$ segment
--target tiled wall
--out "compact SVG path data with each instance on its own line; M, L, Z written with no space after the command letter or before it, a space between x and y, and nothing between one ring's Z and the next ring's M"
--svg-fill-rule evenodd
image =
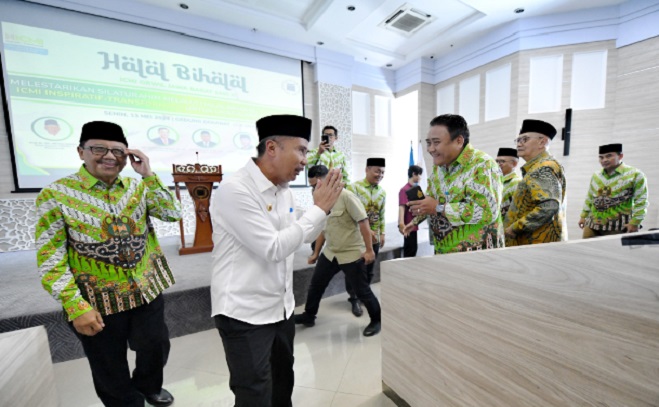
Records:
M332 125L338 129L338 139L335 144L336 148L343 152L346 156L347 164L348 168L351 168L352 158L352 100L351 89L337 85L322 83L316 83L318 99L317 104L319 113L318 116L318 135L323 127L327 125ZM319 140L319 135L317 141L312 140L311 146L316 147Z
M624 161L641 169L648 179L650 198L650 205L645 223L646 229L652 227L659 227L659 80L659 36L642 42L618 49L617 77L615 99L615 113L610 119L613 123L613 132L607 142L619 140L624 143L625 154Z

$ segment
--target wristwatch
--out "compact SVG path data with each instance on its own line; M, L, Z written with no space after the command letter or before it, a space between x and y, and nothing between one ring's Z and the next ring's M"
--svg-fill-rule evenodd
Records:
M442 213L444 210L445 205L441 204L438 204L436 207L436 212L438 213Z

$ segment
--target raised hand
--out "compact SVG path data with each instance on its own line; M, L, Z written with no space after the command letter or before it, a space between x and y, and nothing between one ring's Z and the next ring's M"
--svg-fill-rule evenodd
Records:
M143 177L148 177L154 175L150 167L149 160L145 154L139 150L135 149L127 149L126 152L130 159L131 165L135 171Z
M344 187L342 180L341 171L338 169L332 169L324 179L318 180L313 195L314 204L322 209L328 214L338 199Z

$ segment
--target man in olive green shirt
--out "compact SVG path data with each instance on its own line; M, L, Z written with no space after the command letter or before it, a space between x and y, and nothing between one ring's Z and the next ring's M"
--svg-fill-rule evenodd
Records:
M314 264L318 259L309 287L304 313L295 317L296 324L303 324L308 327L314 326L322 296L329 283L335 274L342 270L345 274L346 279L355 290L358 298L365 306L371 319L363 334L368 337L377 334L381 328L381 311L379 302L371 290L366 273L366 265L372 263L375 258L368 218L363 206L357 197L350 191L343 190L338 200L329 215L324 231L317 239L313 255L308 260L309 264ZM309 182L314 188L319 179L323 179L329 171L324 165L310 167L308 174ZM326 241L326 246L320 255L321 248Z

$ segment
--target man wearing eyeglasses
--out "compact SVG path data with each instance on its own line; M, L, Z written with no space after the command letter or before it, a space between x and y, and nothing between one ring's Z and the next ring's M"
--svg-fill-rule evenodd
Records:
M530 119L523 122L519 137L514 140L517 147L518 156L524 159L527 163L521 169L523 177L517 187L505 220L506 247L562 241L567 240L567 228L565 222L565 203L566 181L563 167L548 151L550 142L556 135L556 128L549 123L543 121Z
M512 197L521 178L515 170L519 161L516 149L510 148L499 148L497 155L496 161L503 173L503 196L501 206L501 215L504 219L512 201Z
M335 143L338 139L338 130L332 126L325 126L322 131L321 142L318 148L310 150L307 155L308 166L319 165L323 165L330 169L337 168L341 170L342 176L342 181L345 185L349 185L349 174L346 161L346 157L344 153L336 149Z
M36 200L38 219L36 231L37 262L44 287L62 306L72 329L81 342L89 362L97 395L106 406L144 406L145 399L150 405L167 406L173 404L173 396L163 388L163 373L170 347L168 330L164 320L164 301L161 292L174 283L174 277L160 248L150 217L170 222L181 220L181 209L179 203L150 167L148 157L140 150L130 149L121 127L115 123L94 121L83 126L77 151L83 163L78 172L46 186ZM142 180L119 176L128 161ZM127 345L137 353L132 378L127 360Z

